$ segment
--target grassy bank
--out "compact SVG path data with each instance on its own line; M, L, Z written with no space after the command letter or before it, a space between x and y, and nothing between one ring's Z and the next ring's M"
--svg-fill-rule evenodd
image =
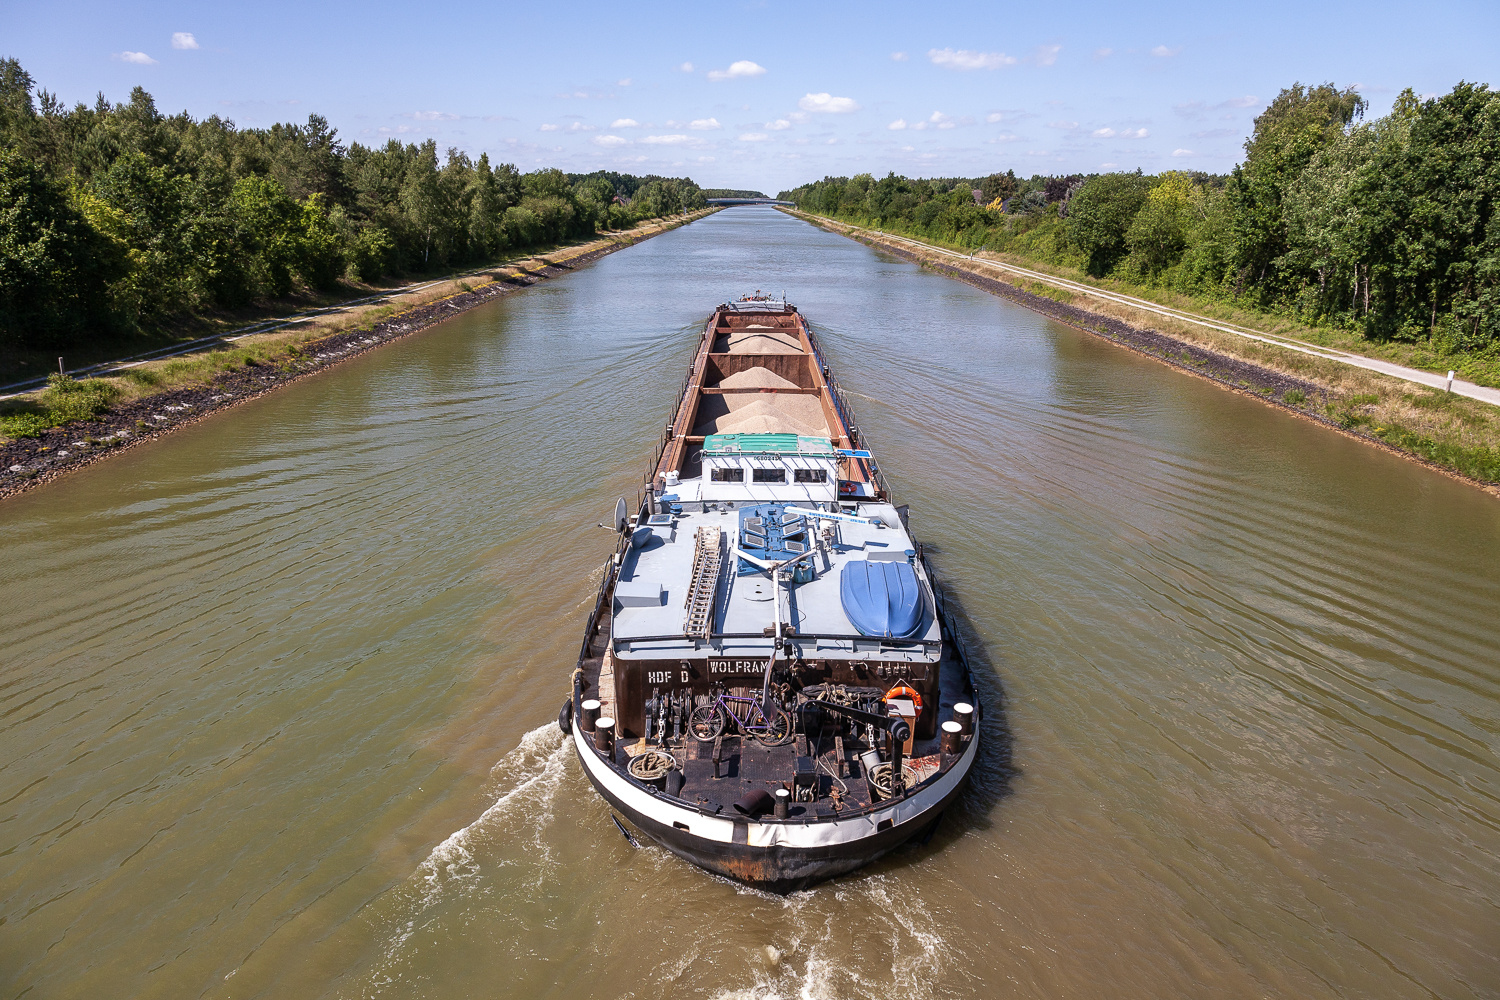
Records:
M949 240L888 223L874 226L867 220L838 218L832 219L845 225L869 228L962 253L992 259L1139 298L1220 321L1302 341L1313 345L1339 349L1439 374L1454 370L1460 377L1479 385L1500 388L1500 345L1477 351L1453 351L1437 341L1376 340L1365 336L1361 330L1339 326L1333 323L1309 324L1300 320L1291 308L1267 309L1253 307L1248 297L1238 300L1221 295L1189 294L1149 284L1136 283L1114 274L1102 278L1087 274L1085 258L1064 244L1060 220L1052 217L1003 241L1004 249L993 249L994 241L978 244L957 239Z
M78 436L88 437L88 422L116 407L188 387L206 387L223 374L256 368L287 373L300 369L316 353L320 341L352 332L368 330L405 313L501 282L512 284L529 279L543 270L567 266L569 261L642 240L710 214L713 208L671 218L650 220L631 229L573 245L519 256L445 279L414 282L406 293L398 290L382 299L309 315L279 329L206 344L204 349L115 369L108 375L79 379L53 375L47 388L0 403L0 443L36 436L52 428L79 424ZM204 337L202 330L184 332L183 341ZM369 292L352 288L347 298L356 299Z
M1416 385L1383 374L1224 333L1089 294L1056 288L1039 281L1022 279L987 262L1002 262L1076 281L1265 332L1351 350L1360 347L1331 333L1299 326L1287 320L1266 323L1266 316L1220 304L1217 309L1188 297L1134 287L1124 282L1091 280L1076 270L1042 263L1017 255L950 247L976 256L971 262L930 254L932 265L965 271L1009 286L1026 295L1036 296L1140 329L1161 333L1180 343L1309 383L1320 391L1290 390L1278 395L1238 385L1277 404L1489 487L1500 482L1500 409L1483 402ZM836 232L879 245L883 237L830 219L794 212L801 218ZM886 248L921 260L923 255L908 245L885 240ZM1393 350L1388 354L1359 351L1416 367L1409 356ZM1162 358L1193 370L1192 356L1166 357ZM1085 320L1073 324L1096 332Z

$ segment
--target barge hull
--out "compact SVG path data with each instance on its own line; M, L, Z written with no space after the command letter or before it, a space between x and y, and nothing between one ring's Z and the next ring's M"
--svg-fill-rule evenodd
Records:
M570 700L560 716L592 785L617 814L673 854L732 881L783 894L854 871L931 830L966 785L978 754L982 708L940 584L909 527L907 508L896 504L804 317L789 303L757 297L720 305L708 320L633 518L622 498L614 520L619 537L584 634Z
M635 828L674 854L699 867L757 889L778 894L791 893L859 869L933 829L941 819L944 810L965 789L963 781L937 803L906 823L864 838L852 845L844 844L818 848L764 847L720 843L699 838L644 815L616 796L589 772L589 777L597 792Z

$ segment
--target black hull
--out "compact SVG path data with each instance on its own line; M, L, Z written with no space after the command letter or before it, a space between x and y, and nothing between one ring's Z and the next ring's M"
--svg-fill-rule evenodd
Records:
M724 843L697 836L659 822L630 807L597 780L585 762L583 769L599 794L635 828L676 855L698 867L762 891L785 895L854 871L933 829L950 803L962 792L967 782L967 776L935 804L901 824L852 842L820 848L764 847Z

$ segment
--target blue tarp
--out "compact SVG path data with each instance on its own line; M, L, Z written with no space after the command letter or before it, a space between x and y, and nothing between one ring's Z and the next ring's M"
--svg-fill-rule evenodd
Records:
M918 579L912 566L905 562L876 562L860 559L846 563L841 574L841 597L844 611L861 635L897 638L908 638L920 626L923 615L923 603Z

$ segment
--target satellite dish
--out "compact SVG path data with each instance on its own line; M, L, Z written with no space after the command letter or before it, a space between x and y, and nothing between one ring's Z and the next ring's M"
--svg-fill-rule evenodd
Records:
M615 531L622 532L625 528L628 522L628 510L625 499L622 497L617 500L614 517Z

